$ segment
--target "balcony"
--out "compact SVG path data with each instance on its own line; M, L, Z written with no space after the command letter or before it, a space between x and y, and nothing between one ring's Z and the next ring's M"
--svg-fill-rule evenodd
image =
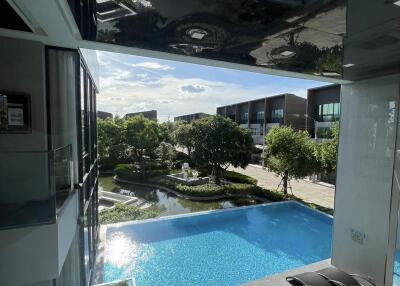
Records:
M3 243L0 247L0 255L7 263L0 268L0 285L19 285L53 279L59 276L71 244L76 235L78 214L79 213L78 194L73 188L72 157L72 149L70 145L58 149L49 151L27 152L0 152L1 159L0 166L0 239Z

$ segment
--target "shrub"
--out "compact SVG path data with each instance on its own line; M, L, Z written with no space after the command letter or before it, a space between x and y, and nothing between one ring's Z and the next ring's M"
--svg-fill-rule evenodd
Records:
M171 172L170 169L166 168L162 169L145 169L147 170L137 168L135 165L129 164L118 164L114 171L115 173L119 178L134 181L143 181L148 179L149 178L156 177L169 174Z
M257 180L256 179L246 175L232 171L225 171L224 175L225 179L231 182L238 183L252 184L255 185L257 184Z
M207 184L195 186L188 186L179 184L175 186L175 190L183 194L194 196L202 197L222 195L225 193L224 187L214 184Z
M176 151L175 158L175 159L183 162L186 161L186 162L190 160L190 156L187 154L183 152L179 151L177 153Z
M113 208L105 209L100 212L100 223L104 224L105 223L112 223L124 221L143 219L151 218L159 216L163 209L156 206L152 206L146 209L141 209L137 207L126 205L121 203L117 203Z

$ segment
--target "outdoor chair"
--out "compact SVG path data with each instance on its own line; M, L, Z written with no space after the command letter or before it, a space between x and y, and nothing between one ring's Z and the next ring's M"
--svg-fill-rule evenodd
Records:
M329 267L315 272L307 272L300 274L292 276L287 277L286 279L291 285L296 286L372 286L376 285L369 279L360 275L356 274L348 274L334 267ZM355 277L359 279L355 279Z

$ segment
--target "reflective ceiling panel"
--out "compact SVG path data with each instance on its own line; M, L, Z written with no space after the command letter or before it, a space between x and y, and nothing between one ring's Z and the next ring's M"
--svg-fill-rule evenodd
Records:
M96 0L97 31L96 40L103 42L145 49L263 67L342 79L343 40L346 30L346 2L341 0L173 0Z

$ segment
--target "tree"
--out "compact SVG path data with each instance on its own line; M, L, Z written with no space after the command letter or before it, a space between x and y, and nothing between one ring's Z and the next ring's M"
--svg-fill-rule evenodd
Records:
M322 142L317 144L315 148L315 155L317 158L320 165L320 170L328 174L332 172L336 171L337 157L337 151L339 140L339 124L335 123L331 131L332 139L322 141Z
M169 121L159 124L159 126L160 142L165 142L174 145L175 143L175 142L173 134L175 129L175 124L172 122Z
M140 164L142 163L145 153L150 154L156 149L159 144L159 130L158 123L152 120L146 118L141 115L138 116L130 117L125 121L125 125L126 133L125 131L126 140L127 144L131 147L136 160Z
M159 146L155 149L155 153L157 157L163 161L163 163L171 164L174 157L175 157L176 153L176 151L172 144L165 142L161 142Z
M275 127L269 131L265 138L265 155L264 162L267 169L282 177L284 195L287 194L288 181L293 178L297 179L302 178L310 174L316 170L318 163L315 156L314 149L314 142L309 137L308 133L305 131L297 131L290 127Z
M100 164L103 166L114 166L115 164L122 163L126 161L128 157L127 146L125 143L123 123L120 119L109 119L111 118L103 119L98 118L98 148Z
M193 125L189 123L183 122L177 124L176 128L173 134L174 140L179 146L186 148L187 151L189 156L191 156L191 153L193 149L195 143L195 139Z
M193 158L198 166L210 166L212 170L212 176L218 185L220 182L221 171L230 164L236 167L246 167L251 161L251 152L253 144L253 141L249 130L242 128L230 119L217 115L200 119L193 122L194 142Z

